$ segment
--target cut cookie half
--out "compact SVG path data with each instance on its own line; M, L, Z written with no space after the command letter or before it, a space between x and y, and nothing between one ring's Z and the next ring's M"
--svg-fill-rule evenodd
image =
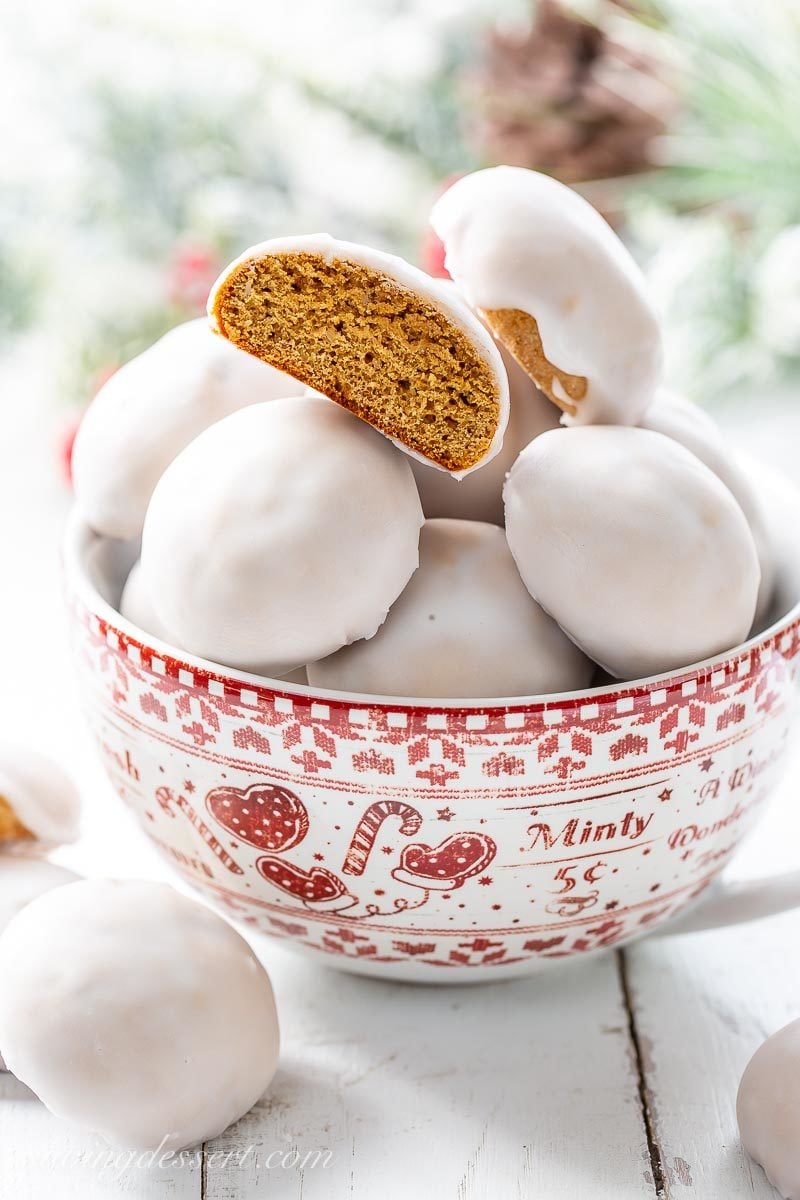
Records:
M585 199L556 180L528 169L500 166L465 175L440 196L431 212L431 224L445 247L446 267L467 301L541 389L564 413L564 424L637 424L651 401L660 378L662 350L658 321L646 294L644 278L625 246Z
M497 339L511 354L540 390L556 405L570 417L577 417L579 403L586 397L589 382L585 376L570 374L549 361L545 354L537 322L533 316L519 309L502 309L477 309L480 315Z
M437 282L395 256L322 234L270 240L250 249L224 271L208 298L212 328L241 348L298 379L368 422L410 455L461 477L492 459L500 450L508 417L508 382L500 355L489 334L467 307Z

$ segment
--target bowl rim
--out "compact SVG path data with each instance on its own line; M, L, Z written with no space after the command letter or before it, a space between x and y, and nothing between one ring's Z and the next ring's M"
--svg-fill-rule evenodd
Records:
M679 689L689 681L700 682L723 671L726 679L738 672L739 663L750 658L753 651L766 649L795 625L800 627L800 601L766 628L732 648L682 668L642 678L588 688L526 696L475 698L410 697L341 691L294 683L227 667L170 645L127 620L101 595L89 577L87 559L89 550L98 543L115 541L93 531L74 505L65 525L62 541L62 565L68 592L80 600L88 614L94 614L108 630L123 636L125 643L148 653L174 668L170 673L177 677L182 667L223 685L227 680L230 690L282 695L302 701L350 708L426 712L507 713L511 711L542 712L587 704L617 703L620 699Z

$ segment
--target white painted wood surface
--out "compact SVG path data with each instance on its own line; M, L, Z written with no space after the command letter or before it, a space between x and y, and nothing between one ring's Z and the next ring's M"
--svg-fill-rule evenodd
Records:
M523 982L439 989L392 985L341 975L266 944L258 945L274 979L283 1026L283 1059L273 1087L252 1113L183 1166L126 1164L98 1140L57 1121L12 1077L0 1074L0 1198L6 1200L142 1198L232 1200L262 1198L421 1200L646 1200L659 1194L703 1200L763 1200L776 1195L739 1148L734 1115L735 1092L744 1063L763 1037L800 1013L800 966L793 950L800 939L800 915L733 930L641 943L622 955L567 966ZM48 431L55 428L50 408L30 360L0 370L0 725L2 736L44 744L74 770L87 798L86 836L61 859L89 874L160 876L165 871L115 799L95 762L75 699L59 604L57 542L68 497L57 481ZM800 753L772 812L750 842L737 869L755 874L800 860ZM786 445L761 433L763 447Z

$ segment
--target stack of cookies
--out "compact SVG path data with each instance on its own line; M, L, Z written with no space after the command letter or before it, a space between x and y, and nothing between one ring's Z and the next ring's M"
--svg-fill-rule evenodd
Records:
M739 644L770 613L775 558L761 497L712 421L697 407L661 388L661 337L640 271L609 226L581 197L545 175L503 166L462 178L440 198L431 214L453 282L436 280L394 256L322 235L274 239L250 249L226 269L211 292L209 318L175 330L112 378L93 403L78 434L73 462L77 500L88 523L101 535L141 540L141 557L121 596L122 615L163 642L219 664L323 688L393 696L474 699L533 695L585 688L601 673L630 680L686 666Z

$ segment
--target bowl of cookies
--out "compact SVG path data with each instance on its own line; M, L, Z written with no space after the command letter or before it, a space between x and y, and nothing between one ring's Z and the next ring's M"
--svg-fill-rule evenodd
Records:
M662 388L660 330L637 265L604 220L577 194L535 171L503 167L466 175L438 200L431 216L452 280L436 280L390 254L321 234L276 239L254 246L225 270L209 296L209 317L180 326L114 375L91 404L77 436L72 464L77 502L65 539L65 576L77 666L95 738L114 787L174 869L230 917L346 970L410 980L450 982L515 975L631 941L681 917L685 926L758 916L800 901L796 876L738 888L714 883L766 803L780 774L796 700L800 653L800 497L790 485L733 452L704 410Z

